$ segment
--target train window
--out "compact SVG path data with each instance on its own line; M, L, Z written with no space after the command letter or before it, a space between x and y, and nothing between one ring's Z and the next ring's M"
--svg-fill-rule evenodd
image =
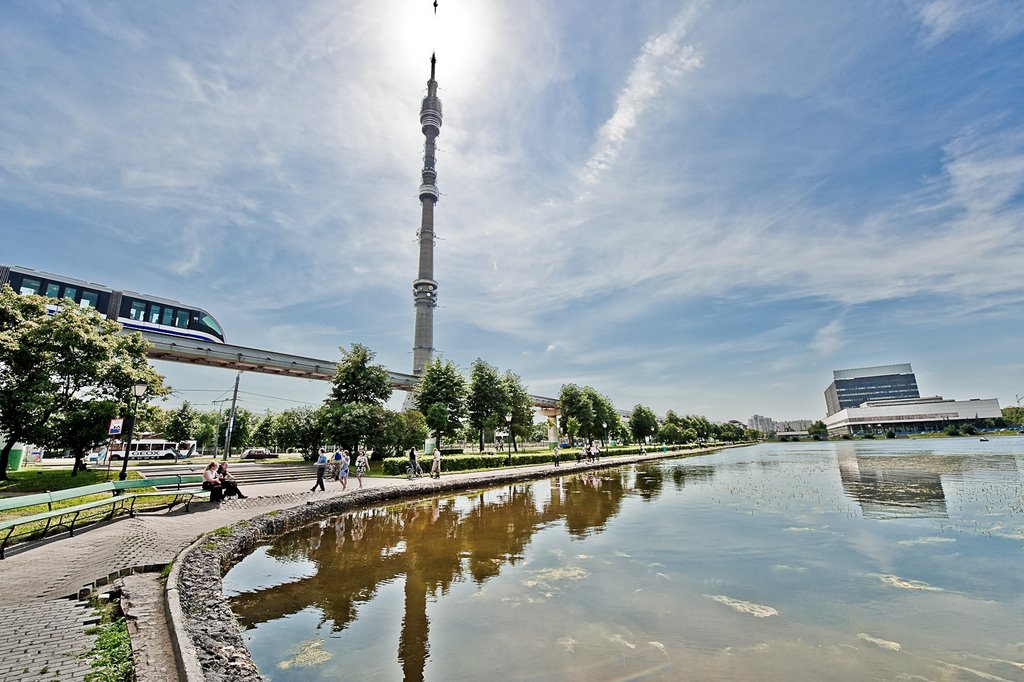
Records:
M162 317L161 324L167 326L171 326L173 323L173 316L174 310L169 307L164 307Z
M61 298L70 298L74 301L77 297L78 293L78 288L71 286L65 286Z
M83 290L81 298L80 307L85 308L99 308L99 293L93 291Z
M148 322L155 324L159 323L161 311L161 307L159 304L151 303L149 309Z
M129 315L130 319L138 321L144 321L146 304L144 301L133 300L131 303L130 313Z
M45 287L44 295L51 298L59 298L60 283L56 283L48 282Z
M189 312L184 310L177 310L174 322L174 326L180 328L187 329L189 322Z
M23 277L20 289L20 295L26 295L39 294L42 287L42 283L40 280L26 277Z

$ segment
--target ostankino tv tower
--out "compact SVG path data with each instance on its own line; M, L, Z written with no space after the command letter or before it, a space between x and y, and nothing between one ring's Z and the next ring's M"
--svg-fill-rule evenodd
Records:
M425 140L422 178L419 193L422 209L421 226L418 234L419 244L419 265L418 276L413 285L415 316L413 359L413 375L422 376L424 368L431 360L433 351L433 311L437 304L437 293L438 285L434 278L433 268L434 232L434 207L440 196L436 185L435 152L435 142L442 124L442 106L437 94L437 83L435 79L436 53L431 56L430 78L427 83L428 91L422 102L420 120Z

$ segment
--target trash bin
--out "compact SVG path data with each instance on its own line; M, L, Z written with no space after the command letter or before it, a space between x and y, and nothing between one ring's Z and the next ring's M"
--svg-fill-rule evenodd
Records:
M16 471L20 469L24 455L24 448L22 447L15 446L11 451L9 455L8 466L8 471Z

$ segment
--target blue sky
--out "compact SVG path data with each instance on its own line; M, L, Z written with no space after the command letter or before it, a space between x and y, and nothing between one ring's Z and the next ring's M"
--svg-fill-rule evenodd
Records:
M0 4L0 263L17 264L194 303L214 312L235 344L335 359L340 345L363 342L391 369L410 372L422 140L417 118L434 48L444 114L438 157L435 342L438 352L466 369L476 357L520 374L532 393L555 396L563 382L593 385L625 410L638 403L725 420L761 413L778 419L821 418L832 369L911 361L923 393L959 398L996 397L1009 406L1024 389L1020 344L1024 329L1024 5L1014 0L682 2L653 0L630 3L443 0L435 23L430 0L137 3L33 0ZM242 405L260 411L322 400L326 384L245 374ZM156 363L178 394L205 409L234 383L233 372Z

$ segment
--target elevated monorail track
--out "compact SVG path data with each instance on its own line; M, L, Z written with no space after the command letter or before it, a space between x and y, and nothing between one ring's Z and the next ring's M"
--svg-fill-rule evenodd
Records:
M188 364L214 367L280 376L329 381L335 377L337 363L333 361L227 344L178 338L150 332L140 332L151 345L148 354L151 359ZM393 390L413 391L420 380L418 376L388 370L389 380ZM535 407L553 409L558 407L559 399L531 395L530 400Z

